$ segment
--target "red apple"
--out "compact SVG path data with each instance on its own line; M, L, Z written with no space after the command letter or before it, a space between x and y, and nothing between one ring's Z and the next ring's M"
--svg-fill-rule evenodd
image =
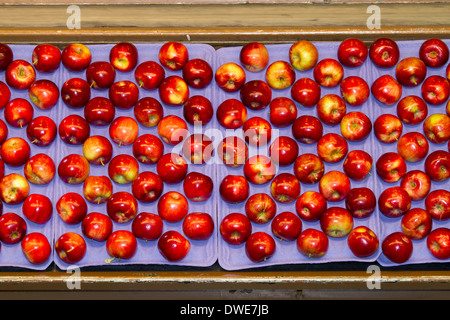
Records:
M3 109L9 101L11 97L11 91L8 86L7 84L6 84L2 81L0 81L0 109Z
M316 191L310 190L301 194L297 199L295 206L297 215L304 221L311 222L319 221L321 216L325 211L327 209L328 205L327 201L323 195Z
M155 135L149 133L145 133L137 137L132 146L132 151L133 155L140 163L149 164L156 164L163 155L164 153L164 145L160 138Z
M320 99L321 95L321 88L317 82L307 77L302 78L295 81L291 88L291 96L294 101L298 102L301 106L309 108L316 105Z
M257 185L262 185L270 182L274 178L277 169L276 166L270 158L264 155L260 154L249 157L246 161L243 167L243 172L246 179L251 183Z
M289 60L294 67L296 69L300 71L306 71L310 70L314 68L318 61L319 53L317 47L311 42L307 40L299 40L291 45L289 49L288 56L289 54Z
M247 200L245 204L245 214L253 223L258 224L265 224L271 221L275 216L277 212L277 205L273 199L266 193L255 193L250 196Z
M415 95L408 95L403 98L398 102L396 111L399 118L403 123L413 125L417 124L423 121L427 117L428 113L428 107L424 100L420 97Z
M407 262L410 258L412 254L413 250L413 244L410 238L401 232L397 231L392 233L385 237L382 243L382 253L391 261L395 263L400 264Z
M372 130L373 125L371 121L368 116L364 113L359 111L348 112L341 120L340 125L340 131L342 136L349 141L363 141L368 137Z
M407 191L413 201L419 201L423 200L427 196L431 189L431 180L428 175L424 172L416 169L417 170L411 170L406 173L402 178L400 182L400 186Z
M436 68L440 67L444 65L448 62L449 58L449 49L445 42L440 39L435 38L431 38L424 41L421 45L419 49L419 56L421 60L423 60L427 67Z
M290 165L294 163L298 156L299 152L299 147L296 141L292 138L288 136L279 136L272 142L269 148L269 155L273 162L279 166L285 167Z
M212 158L214 149L213 143L211 139L206 135L202 133L194 133L186 138L183 143L182 150L184 157L189 160L193 164L204 164L208 162Z
M86 70L86 79L89 84L91 88L98 90L108 90L115 81L116 77L116 70L110 62L106 61L95 61L88 66Z
M249 196L250 190L249 182L244 176L238 175L231 175L231 174L224 177L220 183L219 188L219 192L222 200L229 203L240 203L246 201Z
M109 135L112 141L120 146L125 146L133 144L137 138L139 133L139 126L136 120L129 116L119 116L114 119L109 126Z
M152 97L144 97L140 99L135 105L133 110L135 118L138 122L140 124L148 128L156 127L160 121L164 116L164 110L160 102L156 99Z
M137 242L136 238L132 232L128 230L117 230L113 231L106 241L106 250L111 259L106 261L112 261L115 259L121 260L124 259L131 259L135 254L137 250Z
M430 214L424 209L416 207L411 209L404 214L401 220L401 229L403 233L413 240L418 240L425 239L428 235L432 229L433 222Z
M422 98L429 104L434 105L439 105L445 103L449 99L450 93L450 81L446 78L442 76L438 75L432 75L427 77L422 84L421 89Z
M84 197L89 203L96 204L101 204L107 202L111 197L113 193L113 185L111 179L108 177L103 175L95 176L91 175L86 178L83 184L83 188L82 189Z
M42 233L38 232L31 232L26 235L21 241L21 248L23 253L25 257L31 264L38 265L42 264L49 260L51 256L52 252L52 248L48 239L47 236Z
M401 136L403 132L403 125L401 120L396 116L392 114L386 113L377 117L373 125L373 129L375 137L381 142L388 144L396 143Z
M305 144L313 144L319 141L322 136L324 131L322 122L316 117L308 114L305 114L298 117L293 123L291 129L293 138L299 142Z
M114 45L110 50L109 56L109 60L116 70L123 72L128 72L133 70L136 66L138 62L138 51L135 45L131 43L127 42L121 42Z
M288 211L284 211L275 216L275 217L272 221L271 226L271 230L274 236L283 241L295 241L300 234L302 230L302 222L300 218L292 212Z
M243 67L247 70L253 72L257 72L261 71L267 67L269 63L269 53L266 46L259 42L250 42L241 47L239 55L239 60Z
M218 144L217 151L218 155L224 164L229 167L234 168L242 166L248 158L249 154L248 147L244 140L236 136L227 136Z
M114 120L116 111L114 106L110 99L101 96L97 96L90 99L84 108L84 117L90 125L102 127L107 126Z
M65 81L61 87L61 91L60 96L65 105L71 108L76 109L80 109L84 108L89 101L91 97L91 89L89 83L85 79L74 77L76 78L71 78Z
M187 215L184 219L182 225L183 232L188 239L195 240L206 240L212 237L214 230L214 221L210 214L202 212L192 212Z
M388 74L386 74L379 77L372 83L371 90L372 95L381 103L385 105L392 105L398 102L402 95L402 86L395 78Z
M294 163L294 168L293 166L294 173L301 183L308 184L314 184L318 182L322 177L325 171L325 167L323 162L321 158L315 154L311 153L305 153L298 156Z
M79 43L72 43L63 48L61 55L61 61L65 68L70 71L79 72L84 70L88 67L92 60L92 55L90 49L86 45Z
M248 109L253 110L261 110L267 107L272 99L272 90L270 86L265 82L257 79L248 81L240 88L240 98L242 102Z
M364 79L358 76L349 76L344 78L341 82L340 87L340 92L341 96L348 105L356 107L362 106L368 99L372 90Z
M108 175L111 180L121 185L130 184L136 179L139 173L139 164L137 160L132 156L128 154L124 153L125 154L118 154L113 157L108 164Z
M186 137L188 133L187 124L185 120L180 117L176 115L167 115L160 120L158 124L157 129L158 134L164 142L171 146L174 146L182 142Z
M373 230L366 226L356 226L349 234L347 240L348 246L352 252L355 256L363 258L372 256L378 250L379 246L379 239Z
M110 161L113 155L113 147L110 141L106 137L99 135L91 135L83 142L82 151L84 156L88 161L91 165L100 165L104 166Z
M90 174L90 167L89 163L85 157L76 153L72 153L64 157L60 162L57 169L58 175L63 182L74 185L82 184Z
M27 126L26 131L27 137L32 144L39 147L46 147L52 144L58 134L58 130L55 121L49 117L45 116L37 116L31 120Z
M354 218L363 219L371 216L374 212L376 208L377 204L377 198L374 193L370 188L366 187L357 187L351 189L347 195L345 199L345 205L346 209L350 211Z
M293 100L287 97L281 96L272 99L269 105L270 112L269 115L269 120L271 124L275 127L280 128L284 128L292 125L297 117L297 108Z
M214 109L212 104L209 99L202 95L195 95L188 98L188 99L183 106L183 115L185 120L190 124L196 126L204 126L208 124L212 120L214 113Z
M243 103L237 99L231 98L227 99L220 103L216 111L216 115L218 123L225 129L236 129L242 127L247 119L247 109Z
M393 67L398 63L400 56L400 50L397 44L394 40L387 38L381 37L383 38L379 38L372 43L369 48L369 57L372 62L376 67L383 68L389 68Z
M231 245L239 245L244 243L248 238L252 232L252 226L251 222L247 216L241 213L234 212L226 215L222 220L219 227L219 232L223 240L227 243Z
M172 75L165 78L161 83L158 89L161 102L170 106L182 106L186 102L190 95L189 87L185 80L181 77L177 75Z
M344 200L352 188L350 180L345 173L335 170L330 170L323 175L319 182L319 191L328 201L333 202L338 202Z
M228 62L219 66L216 70L214 76L215 81L218 87L222 90L226 92L235 92L239 91L246 81L246 74L244 68L237 64L233 62Z
M29 98L36 107L41 110L49 110L55 107L58 102L60 95L59 89L57 85L53 81L45 79L40 79L35 81L29 86L28 91Z
M299 181L294 174L286 172L282 172L274 177L271 182L270 189L271 196L279 203L291 203L295 202L301 193L301 187Z
M83 196L78 193L72 192L67 192L60 197L57 202L55 206L56 210L58 214L61 219L65 224L74 225L81 223L86 216L88 211L87 204Z
M145 212L141 212L133 219L132 226L132 232L136 238L141 239L147 241L153 241L158 239L162 234L164 225L163 221L159 215L153 213Z
M282 90L290 87L295 82L296 78L296 74L293 66L289 62L282 60L278 60L271 63L267 68L265 72L265 80L269 87L276 90Z
M327 94L321 97L316 106L317 116L322 123L330 126L334 126L340 123L340 122L347 111L347 106L343 98L336 94Z
M172 42L167 42L163 44L160 48L159 53L159 62L166 68L172 71L177 71L182 70L183 66L189 61L189 52L187 48L184 44L179 42L171 41Z
M437 150L430 153L426 158L424 164L424 169L425 173L429 176L432 181L438 182L447 181L450 177L450 153L444 150Z
M340 62L335 59L330 58L326 58L319 61L316 65L313 72L313 76L316 82L321 86L327 88L332 88L338 86L341 82L344 77L344 69Z
M53 212L53 205L51 200L46 196L42 194L35 193L29 195L25 200L22 205L22 212L25 218L35 223L40 224L44 224L48 222L52 218Z
M61 260L66 263L70 264L74 264L80 261L85 257L87 250L87 246L86 242L82 236L75 232L70 232L70 231L63 234L56 239L54 247L56 253Z
M181 221L185 218L188 213L189 209L189 204L187 198L182 194L176 191L169 191L161 196L158 201L157 206L158 213L161 218L165 221L171 223L175 223Z
M449 244L450 230L445 227L441 227L434 230L433 229L427 237L427 247L432 256L438 259L443 260L450 258L450 242Z
M376 170L377 174L384 182L393 183L399 181L404 174L405 174L407 170L407 166L405 161L401 155L395 152L386 152L377 159L376 164Z
M138 213L138 203L135 197L130 193L126 191L119 191L114 193L113 193L106 203L106 212L111 219L116 223L123 224L132 221Z
M30 86L36 79L36 72L32 64L25 60L18 59L11 62L8 66L5 71L5 82L12 88L18 90L27 90Z
M17 214L12 212L8 212L0 215L0 241L4 244L8 244L10 245L19 243L23 239L27 233L28 228L26 220Z
M348 152L349 148L347 140L343 137L337 133L329 132L322 136L317 143L316 147L317 151L317 155L325 162L330 163L335 163L339 162L345 158Z
M152 91L157 89L165 77L166 76L164 68L160 64L155 61L149 60L150 61L145 61L139 64L136 68L134 72L134 76L137 83L139 87L145 90Z
M343 167L344 173L346 173L348 177L355 181L361 181L370 175L371 170L373 165L373 159L371 155L367 152L363 150L356 149L350 151L347 155L343 163Z
M395 71L395 76L398 82L402 85L406 87L413 87L417 86L423 82L427 74L427 68L424 62L420 59L416 57L406 57L401 60L397 65Z
M423 123L423 130L424 134L430 142L437 144L443 144L447 142L450 138L450 116L444 113L436 113L427 117Z
M81 226L81 230L84 236L91 240L102 242L106 241L107 239L113 231L113 223L110 217L102 213L96 212L94 211L89 213L82 219Z
M275 254L276 248L276 244L272 236L265 232L261 231L258 231L251 234L247 240L245 244L245 252L247 256L251 261L255 263L259 263L264 262L271 258Z
M266 145L270 142L272 135L272 127L269 121L262 117L256 116L250 118L245 121L242 128L243 132L244 139L249 145L254 146L262 146Z
M30 157L24 166L24 177L31 183L37 185L46 185L53 181L56 171L56 167L54 162L51 157L44 153L36 153Z
M13 167L19 167L24 165L29 159L31 154L31 150L30 146L28 142L22 138L18 137L11 137L6 140L0 147L0 152L1 158L6 165Z
M108 92L108 96L111 101L116 108L122 110L128 110L132 109L139 99L139 89L137 85L133 82L128 80L120 80L113 83L109 88Z
M183 181L187 175L188 167L187 161L181 155L174 153L165 153L159 160L157 164L156 171L157 173L165 183L172 185L177 184Z
M45 73L51 73L55 71L60 67L61 61L61 50L57 47L55 45L43 43L44 44L39 44L35 46L32 52L32 63L35 69L40 72Z
M4 121L0 119L0 144L1 144L5 141L8 136L9 130L5 122L6 121Z
M334 207L336 206L327 208L321 216L320 221L320 227L323 232L328 236L332 238L342 238L347 236L352 231L354 223L354 219L351 213L347 209L340 207Z
M0 71L5 71L8 65L13 61L14 55L13 51L10 46L4 43L0 43Z
M156 173L149 171L144 171L139 173L132 183L131 188L132 193L139 202L146 203L152 203L159 199L163 192L164 186L163 181Z
M403 216L411 207L412 203L411 197L407 191L403 188L399 186L394 186L386 188L382 191L378 198L378 207L380 212L385 216L389 218L395 218Z
M164 233L158 240L158 249L160 253L164 258L170 262L178 262L182 260L189 254L191 247L190 241L177 231L173 230L169 230Z
M296 241L296 246L298 251L305 256L309 258L320 258L326 255L328 251L329 245L329 240L327 235L322 231L311 228L307 228L301 232Z
M28 123L32 120L34 115L34 111L33 107L29 101L19 97L11 100L7 103L3 111L4 115L5 122L11 126L15 128L22 128L28 125Z
M87 120L77 114L72 114L67 116L59 123L58 130L59 135L62 140L66 143L72 145L82 145L87 138L89 137L91 132L89 122L88 124Z
M187 174L183 182L183 190L185 195L190 201L197 202L203 202L208 200L212 196L214 187L214 183L213 179L209 176L200 172L192 171Z
M412 162L417 162L423 159L427 156L429 149L429 144L426 138L422 133L415 131L411 131L401 136L397 143L397 152L403 157L405 161Z
M212 82L214 74L213 70L210 64L206 60L198 58L190 59L184 66L182 70L182 77L190 87L197 89L204 89Z
M431 215L434 220L439 221L445 221L450 219L450 191L443 189L435 189L429 193L426 197L424 202L425 208L430 215Z
M22 203L30 193L30 186L28 182L22 175L15 173L10 173L0 178L0 197L4 204L9 204L14 205Z
M358 67L362 65L366 60L368 56L368 48L366 44L362 40L355 38L349 38L342 41L339 46L337 51L337 55L338 59L344 66L353 68L354 67Z

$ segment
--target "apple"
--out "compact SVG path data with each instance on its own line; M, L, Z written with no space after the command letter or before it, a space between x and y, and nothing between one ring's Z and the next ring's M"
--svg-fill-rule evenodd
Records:
M243 67L247 70L251 72L257 72L261 71L267 67L269 63L269 53L266 46L262 43L256 41L250 42L244 45L241 49L239 53L239 60Z
M437 144L443 144L447 142L450 138L450 116L444 113L436 113L427 117L423 123L423 132L430 142Z
M57 85L53 81L46 79L37 79L29 86L28 91L29 98L36 107L41 110L49 110L56 106L58 102L60 95L59 89Z
M186 197L182 193L175 191L168 191L159 198L157 205L157 210L160 217L165 221L172 223L180 222L185 218L188 213L189 209L189 203Z
M78 185L83 183L90 174L90 167L89 163L85 157L76 153L72 153L64 157L60 162L57 169L58 175L62 181L68 184L74 185Z
M121 185L130 184L136 179L139 173L139 164L137 160L131 155L125 153L123 154L117 154L109 161L107 171L108 169L108 175L111 180Z
M79 43L70 43L62 50L61 55L61 61L63 65L67 70L75 72L79 72L84 70L88 67L92 60L92 55L90 49L86 45Z
M431 75L424 80L421 87L421 91L422 97L428 104L433 105L439 105L445 103L449 99L450 93L450 81L446 78L440 75Z
M376 170L377 174L384 182L393 183L399 181L404 174L405 174L407 170L407 166L405 161L401 155L396 152L386 152L379 157L376 162Z
M211 238L214 232L214 221L210 214L202 212L192 212L187 215L184 219L182 225L182 230L186 237L192 240L206 240Z
M347 240L348 246L352 252L355 256L363 258L372 256L378 250L379 246L379 239L375 232L368 227L361 225L363 226L358 226L353 229L349 234Z
M3 160L0 159L0 179L4 177L5 173L5 165L3 161ZM0 215L1 213L1 208L0 209ZM0 206L1 207L1 204Z
M248 109L253 110L261 110L267 107L272 99L272 90L270 86L262 80L255 79L257 80L251 80L244 83L240 89L240 98L242 102Z
M345 174L351 179L355 181L361 181L370 175L371 170L373 165L373 159L371 155L367 152L363 150L356 149L350 151L345 158L342 166Z
M19 243L23 239L27 233L28 228L26 220L19 215L15 213L11 212L6 212L0 216L0 240L3 244L7 244L11 245Z
M440 39L435 38L431 38L424 41L421 45L419 49L419 56L421 60L425 63L427 67L436 68L443 66L448 62L449 58L449 49L445 42Z
M443 189L435 189L429 193L426 197L424 202L425 208L430 215L431 215L434 220L439 221L445 221L450 219L450 191Z
M293 100L287 97L280 96L272 99L269 105L269 120L272 126L279 128L284 128L289 126L293 124L296 118L298 113L297 108Z
M386 188L382 191L378 198L378 207L380 212L385 216L389 218L395 218L403 216L411 207L412 203L412 199L408 192L403 188L399 186L394 186Z
M235 92L239 91L246 81L247 79L246 74L244 68L237 64L233 62L228 62L219 66L216 70L214 76L215 81L218 87L225 92Z
M269 87L276 90L282 90L290 87L295 82L296 78L296 74L293 66L288 62L283 60L279 60L271 63L267 68L265 72L265 80Z
M149 171L144 171L139 173L132 183L131 188L132 193L139 202L146 203L152 203L158 200L163 193L164 185L163 181L156 173Z
M307 40L299 40L291 45L288 52L289 58L290 63L292 64L294 68L300 71L306 71L310 70L314 68L318 61L319 53L317 47L311 42Z
M132 146L132 151L133 155L140 163L149 164L156 164L163 155L165 149L163 143L159 137L153 134L149 133L145 133L137 137Z
M345 100L340 96L336 94L326 94L320 98L316 106L317 116L323 124L331 126L335 126L340 123L343 117L347 112L347 106Z
M328 251L329 245L329 240L327 235L323 232L319 230L312 228L307 228L301 232L296 241L296 248L300 253L308 258L312 258L317 259L325 256Z
M427 247L432 256L438 259L443 260L450 258L450 245L449 241L450 231L447 227L441 227L434 230L433 229L427 237Z
M257 154L248 158L244 164L243 168L243 172L246 179L251 183L257 185L261 185L269 183L275 176L277 170L276 166L271 159L267 156L261 154Z
M364 113L359 111L351 111L344 115L345 116L341 119L340 126L340 131L342 136L349 141L363 141L368 137L372 130L373 125L371 121L368 116Z
M139 99L139 89L137 85L133 82L129 80L120 80L115 82L109 87L108 92L108 96L111 101L116 108L122 110L128 110L132 109Z
M90 125L101 127L107 126L113 121L115 117L116 111L115 107L109 98L98 96L90 99L84 108L84 117Z
M186 102L190 95L189 87L186 81L181 77L177 75L170 75L163 80L160 85L158 89L159 95L161 102L170 106L182 106Z
M164 68L156 61L149 60L141 63L137 66L134 72L134 77L139 87L145 90L152 91L157 89L163 80L166 76Z
M161 65L168 69L172 71L180 71L189 60L189 52L186 46L182 43L174 41L170 41L165 43L160 47L158 55L159 61Z
M272 234L279 239L283 241L295 241L300 234L302 230L302 222L300 218L292 212L288 211L284 211L275 216L276 217L272 220L271 227Z
M101 135L91 135L83 142L82 149L83 155L91 165L100 165L104 166L110 161L113 155L113 147L109 139Z
M345 205L346 209L350 211L354 218L363 219L371 216L375 211L377 204L377 198L374 193L370 188L366 187L355 187L350 190L345 199Z
M128 72L133 70L136 66L138 62L138 51L135 45L131 43L127 42L121 42L116 44L110 49L109 56L109 60L116 70L123 72Z
M340 92L341 96L348 105L356 107L362 106L368 99L371 93L371 89L367 83L363 78L353 75L355 76L350 76L346 77L341 81L340 88Z
M273 198L266 193L261 192L252 194L247 200L245 204L245 214L253 223L258 224L265 224L271 221L275 216L277 212L277 205Z
M389 260L395 263L400 264L404 263L408 261L412 255L413 251L413 244L410 238L401 232L397 231L391 233L385 237L383 241L381 246L382 252Z
M313 144L318 142L323 135L324 130L322 122L317 117L308 114L304 114L295 119L291 127L292 137L299 142L305 144Z
M413 240L418 240L425 239L428 235L432 229L433 221L431 215L424 209L417 207L411 209L405 213L401 219L401 229L403 233Z
M431 189L431 180L427 174L421 170L411 170L406 173L402 178L400 182L400 186L406 190L410 196L413 201L419 201L423 200L427 196Z
M77 114L71 114L62 119L58 127L58 132L61 140L68 144L73 145L82 145L86 139L90 136L91 131L90 126L86 119Z
M13 51L10 46L4 43L0 43L0 71L5 71L8 65L13 61L14 55Z
M157 164L156 171L157 173L166 184L174 185L179 183L183 181L187 175L188 167L187 162L184 157L178 154L174 153L165 153L159 160Z
M55 121L49 117L45 116L37 116L31 120L27 126L26 133L27 137L32 144L39 147L46 147L52 144L56 138L58 130Z
M91 97L91 88L89 84L85 79L75 77L69 79L65 81L61 87L61 91L60 95L61 99L64 103L64 104L70 108L76 109L80 109L84 108L89 101Z
M395 40L388 38L383 37L377 39L370 45L369 50L369 57L372 62L376 67L383 68L390 68L395 66L398 62L400 58L400 50Z
M133 233L137 239L141 239L147 241L154 241L158 239L162 235L163 231L164 225L163 221L159 215L153 213L147 212L140 212L133 220L131 229Z
M27 180L22 175L15 173L10 173L3 176L0 180L0 198L4 204L16 205L22 203L30 193L30 186Z
M236 136L228 136L218 143L217 152L219 157L225 165L232 168L236 168L242 166L248 158L249 154L248 146L244 140Z
M250 235L245 243L245 251L246 255L251 261L255 263L259 263L264 262L271 258L275 254L276 248L276 244L272 236L267 233L263 231L257 231Z
M351 213L347 209L340 207L333 206L328 208L327 208L320 218L320 227L323 232L328 236L332 238L343 238L347 236L352 231L354 223L354 219Z
M240 203L245 201L248 199L250 192L250 188L248 180L244 176L238 175L234 175L230 174L225 176L220 183L219 188L219 193L222 200L229 203Z
M90 203L95 204L102 204L107 202L111 197L113 193L113 185L111 179L108 177L103 175L95 176L91 175L86 178L83 184L82 190L84 198Z
M174 146L182 142L186 137L188 133L187 124L185 120L180 117L176 115L165 115L159 122L157 128L157 132L158 134L164 142L171 146Z
M140 99L135 105L133 110L134 116L138 123L148 128L156 127L160 121L164 116L164 110L160 102L156 99L152 97L144 97Z
M219 228L219 232L222 239L227 243L234 246L240 245L244 243L248 238L252 232L252 226L251 222L247 216L241 213L234 212L228 214L221 220Z
M423 121L427 117L428 113L428 107L424 100L420 97L415 95L408 95L403 98L398 102L397 107L397 114L399 118L403 123L413 125L417 124Z
M194 58L196 59L191 59L187 61L182 70L182 77L189 86L196 89L203 89L207 87L212 82L214 74L213 70L210 64L206 60L198 58Z
M263 146L267 145L270 141L272 136L272 127L269 121L262 117L255 116L246 120L243 125L242 128L244 140L251 146Z
M186 138L182 146L182 151L185 158L189 160L193 164L204 164L209 162L213 155L214 148L212 140L206 135L202 133L194 133Z
M396 104L400 99L402 95L402 86L395 78L388 74L386 74L379 77L372 83L371 88L371 92L375 99L381 103L388 106Z
M32 64L25 60L21 59L17 59L12 61L8 66L5 71L5 81L12 89L21 90L27 90L30 86L36 79L36 72Z
M320 99L321 95L321 88L319 84L315 81L307 77L303 77L295 81L291 88L291 98L302 106L305 107L310 108L316 105Z
M25 257L31 264L38 265L42 264L49 260L52 253L52 248L48 239L47 236L42 233L38 232L31 232L26 235L21 241L21 248L23 253Z
M330 58L326 58L319 61L314 68L313 73L314 80L321 86L327 88L333 88L338 86L341 82L344 77L344 69L340 62L335 59Z
M25 164L23 169L24 177L31 183L37 185L46 185L53 181L54 177L56 173L56 167L54 162L51 157L44 153L36 153L31 156Z
M10 100L6 105L3 112L5 122L11 126L15 128L23 128L27 126L29 122L33 119L34 115L34 111L33 107L29 101L23 98L18 97Z
M229 98L231 99L227 99L220 103L216 111L216 117L218 122L223 128L228 129L236 129L242 127L247 119L247 109L243 103L239 100L234 98Z
M6 84L2 81L0 81L0 109L3 109L9 101L11 97L11 91L7 84Z
M5 164L11 167L18 167L22 166L29 160L31 153L31 148L28 142L22 138L18 137L11 137L6 140L0 147L0 152L1 158Z
M272 160L276 165L284 167L288 166L294 163L298 156L299 152L299 147L296 141L292 138L288 136L279 136L272 142L269 148L269 155Z
M103 242L107 240L107 239L113 231L113 224L112 220L109 216L98 212L94 211L89 213L82 219L81 224L81 230L83 235L89 239L94 241Z
M322 194L316 191L312 190L308 190L300 195L297 199L295 205L297 215L301 218L302 221L311 222L319 221L322 214L324 213L328 206L327 200L325 198Z
M295 202L301 193L301 187L299 181L294 174L287 172L282 172L274 177L271 182L270 189L271 196L278 202L283 204Z
M109 135L112 141L120 146L125 146L132 145L138 137L139 131L139 126L137 122L133 117L127 116L118 116L113 120L109 126Z
M172 262L178 262L182 260L189 254L191 247L189 240L185 238L182 234L177 231L173 230L169 230L164 233L158 240L158 249L160 253L167 261Z
M423 159L427 156L429 149L429 144L425 136L421 133L417 131L413 131L406 133L401 136L397 143L397 151L404 159L406 161L414 163L419 161Z
M349 148L348 142L345 138L338 134L333 132L330 132L323 135L318 141L316 147L317 151L317 155L325 162L330 163L335 163L339 162L345 158L348 152Z
M338 59L342 65L352 68L361 66L366 60L368 56L368 48L366 44L362 40L355 38L347 38L341 42L337 50L337 55Z
M185 195L190 201L195 202L202 202L206 201L212 197L214 187L214 183L213 179L209 176L200 172L192 171L187 174L183 182L183 190Z
M395 71L395 76L397 80L402 86L409 87L413 87L417 86L423 82L426 77L427 73L427 67L423 61L417 57L406 57L401 60L397 65Z
M1 118L0 120L0 144L1 144L7 139L9 131L8 127L5 122Z
M425 160L424 165L424 169L425 173L429 176L432 181L437 182L447 181L450 177L450 152L443 150L435 150L428 155Z
M90 87L96 90L100 90L101 91L109 89L116 80L116 69L110 62L106 61L95 61L90 64L87 68L85 73L86 77L86 81L89 83Z
M330 170L323 175L319 182L319 192L330 202L338 202L344 200L352 188L350 180L345 173L335 170Z
M209 99L202 95L196 95L189 97L183 106L183 115L185 120L190 124L196 126L204 126L211 122L214 114L214 109L212 103Z
M136 199L130 192L126 191L120 191L113 193L106 203L106 212L113 222L115 222L119 224L123 224L132 221L138 213L138 203Z
M137 250L137 242L136 238L132 232L128 230L117 230L112 232L106 241L106 250L108 254L111 258L105 261L112 261L116 259L120 260L125 259L131 259L135 254Z
M56 239L54 247L55 252L62 261L69 264L75 264L80 261L85 257L87 250L87 246L86 242L82 236L75 232L69 232L64 233Z
M305 153L299 155L294 162L293 171L297 178L301 183L308 184L314 184L319 182L325 172L325 168L324 163L320 157L315 154L311 153Z
M65 224L72 225L76 225L82 222L82 220L86 217L88 210L87 204L83 196L78 193L72 192L67 192L62 195L57 201L55 207L58 214L61 219Z
M378 141L382 142L386 144L392 144L398 141L401 136L403 132L403 124L401 120L396 115L385 113L378 116L374 122L373 127L374 134Z
M48 222L52 218L53 212L53 205L51 200L46 195L40 194L34 193L36 194L30 194L24 201L22 205L22 212L24 216L29 220L35 223L40 224L44 224Z

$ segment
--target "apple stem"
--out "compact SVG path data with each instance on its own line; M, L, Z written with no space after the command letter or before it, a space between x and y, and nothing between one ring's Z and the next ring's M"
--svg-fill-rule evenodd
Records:
M106 263L110 263L114 261L115 259L115 257L110 257L112 258L106 258L105 261Z

